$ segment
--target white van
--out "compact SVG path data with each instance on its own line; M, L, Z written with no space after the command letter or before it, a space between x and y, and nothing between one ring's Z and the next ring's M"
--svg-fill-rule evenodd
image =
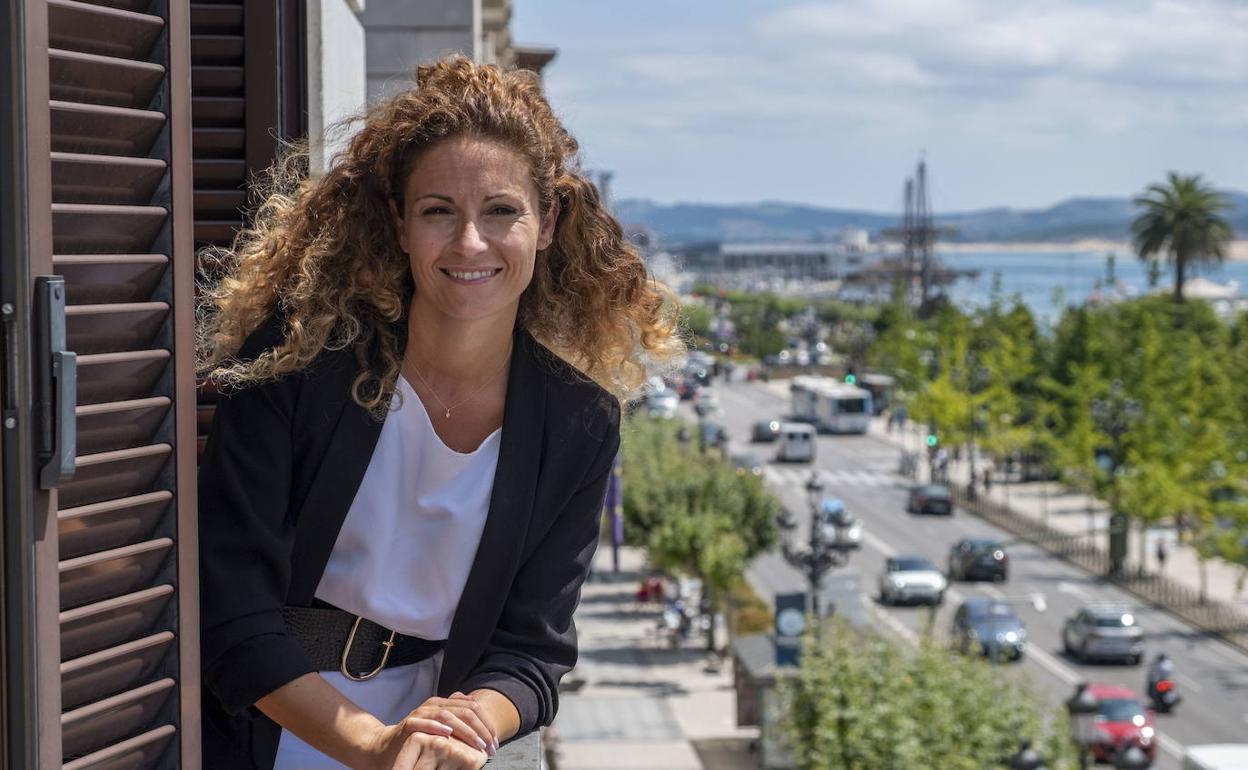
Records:
M814 426L802 423L786 423L781 424L777 438L778 443L777 460L783 462L812 462L815 456L816 438L816 430Z
M1182 766L1183 770L1248 770L1248 744L1207 744L1205 745L1190 745L1186 747Z

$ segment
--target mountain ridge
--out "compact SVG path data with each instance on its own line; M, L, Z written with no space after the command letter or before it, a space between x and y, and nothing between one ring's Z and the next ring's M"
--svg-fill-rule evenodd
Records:
M613 207L618 218L626 224L646 226L664 243L706 240L733 242L752 241L814 241L831 239L842 228L867 229L876 240L884 229L899 227L902 215L855 209L843 209L772 200L743 204L657 203L647 199L630 198L617 201ZM1132 198L1080 196L1060 201L1046 208L1026 209L999 207L935 214L935 224L955 230L941 239L952 242L1068 242L1091 238L1122 240L1129 239L1129 223L1139 213ZM1248 238L1248 192L1220 191L1231 206L1224 212L1238 238Z

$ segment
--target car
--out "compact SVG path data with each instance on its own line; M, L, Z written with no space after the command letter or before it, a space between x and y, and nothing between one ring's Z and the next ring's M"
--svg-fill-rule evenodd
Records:
M733 454L730 461L739 474L748 474L761 477L763 473L763 465L761 460L755 455L747 453Z
M952 546L949 553L947 574L950 580L990 580L994 582L1004 582L1008 577L1008 566L1009 560L1004 548L998 541L985 538L963 538Z
M912 487L909 492L906 510L912 513L935 513L949 515L953 515L953 507L950 488L943 484L925 484Z
M719 400L716 391L708 387L704 387L699 390L694 399L694 409L697 415L700 417L715 413L719 411Z
M822 527L825 540L844 548L860 548L862 544L862 524L853 513L849 511L842 500L835 498L825 498L820 505L818 523Z
M986 597L975 597L967 600L957 609L953 618L951 637L960 652L967 653L973 650L991 659L1021 660L1024 654L1026 635L1025 627L1011 605L1003 601Z
M1141 697L1129 688L1118 685L1101 683L1090 683L1086 689L1098 700L1098 712L1096 718L1096 736L1088 747L1097 762L1110 762L1115 754L1130 743L1134 743L1154 762L1156 755L1156 731L1153 712L1145 707Z
M699 423L699 440L700 444L699 448L708 450L717 448L721 450L727 446L728 437L728 433L722 425L712 421L707 420Z
M1139 665L1144 653L1143 633L1129 607L1115 604L1085 605L1073 616L1066 620L1063 629L1063 647L1066 653L1083 661L1094 659L1121 659L1133 665Z
M770 443L775 441L778 437L781 425L780 420L763 420L753 423L751 430L751 441L755 443Z
M670 420L676 417L679 404L679 397L673 390L664 390L650 394L647 398L647 414L653 418Z
M947 585L946 579L928 558L917 555L900 555L887 558L884 569L879 578L880 601L887 605L922 602L937 606L942 603Z

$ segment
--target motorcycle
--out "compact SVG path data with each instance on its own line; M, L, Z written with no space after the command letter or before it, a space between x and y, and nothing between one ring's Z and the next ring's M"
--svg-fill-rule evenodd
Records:
M1166 678L1154 682L1149 688L1148 694L1154 710L1159 713L1169 713L1181 700L1181 696L1178 692L1174 680Z

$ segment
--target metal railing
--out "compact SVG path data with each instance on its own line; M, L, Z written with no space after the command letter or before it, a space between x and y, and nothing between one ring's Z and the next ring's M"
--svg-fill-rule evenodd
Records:
M1203 631L1217 636L1248 653L1248 612L1225 602L1202 597L1199 591L1168 577L1141 569L1138 565L1125 567L1120 575L1108 576L1111 558L1102 544L1103 533L1069 533L1052 528L1039 519L1017 513L999 502L978 498L969 498L961 488L953 488L953 497L956 505L1012 534L1121 587L1144 601L1169 612Z

